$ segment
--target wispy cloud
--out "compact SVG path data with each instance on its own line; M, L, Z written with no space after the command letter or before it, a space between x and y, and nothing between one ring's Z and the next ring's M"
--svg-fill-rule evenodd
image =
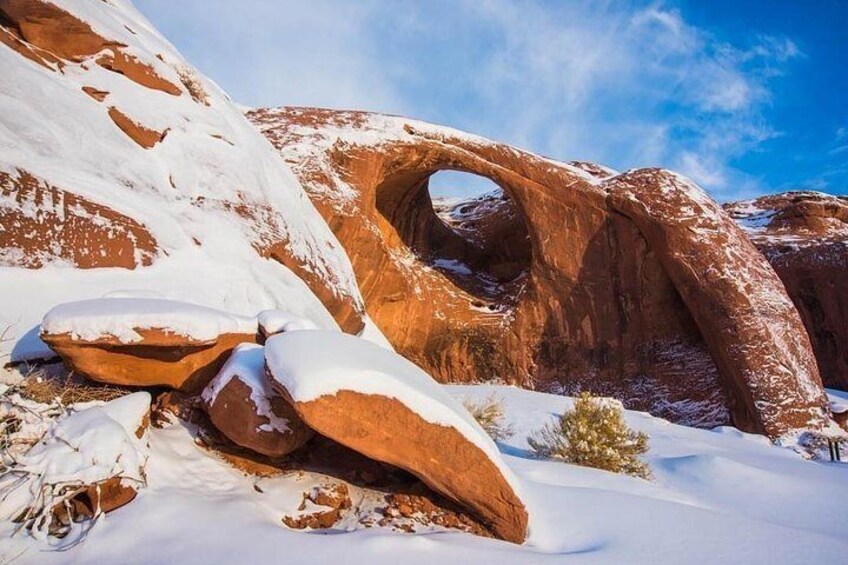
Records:
M177 43L200 68L221 82L238 99L249 104L310 104L396 112L452 125L562 159L589 159L620 168L660 165L678 169L709 189L719 198L745 196L760 189L758 180L734 168L734 160L779 135L763 116L772 98L772 86L794 60L805 56L791 38L757 34L733 45L688 22L683 12L658 2L544 3L532 0L438 0L398 4L374 1L350 3L315 0L310 2L245 0L239 2L140 0L140 6L148 13L163 15L157 22L172 39L191 37L187 44Z

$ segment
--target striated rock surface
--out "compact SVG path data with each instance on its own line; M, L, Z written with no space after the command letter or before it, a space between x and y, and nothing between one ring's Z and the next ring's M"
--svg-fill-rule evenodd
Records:
M768 263L719 205L686 179L656 168L625 173L608 180L609 198L615 209L633 221L661 262L705 338L723 378L723 383L736 426L777 437L796 430L826 428L829 424L829 406L807 335L797 311Z
M306 424L320 434L371 458L403 469L417 476L429 487L455 501L478 517L498 538L522 544L527 534L528 514L517 488L517 480L502 461L495 445L464 408L415 365L395 354L365 340L336 332L301 331L273 335L266 343L266 365L273 384L289 401Z
M256 321L201 306L165 300L108 298L75 302L59 305L46 314L41 326L41 338L61 357L68 368L99 382L129 386L165 386L186 391L199 391L212 379L237 345L256 341Z
M204 390L202 396L205 409L216 428L235 444L272 458L284 456L304 445L315 434L302 421L288 402L281 396L273 392L264 372L264 347L254 344L241 344L234 349L230 357L215 377Z
M627 405L687 424L709 426L733 422L743 428L777 437L807 422L813 427L829 426L819 379L808 340L793 309L774 274L720 208L696 188L667 172L650 170L620 175L609 169L587 163L560 163L451 129L391 116L305 108L258 109L247 114L290 164L350 256L370 316L399 352L443 382L501 380L537 389L567 393L585 389L621 399ZM467 203L433 204L428 189L429 177L443 169L485 176L502 190ZM709 292L709 284L743 262L752 262L730 285L737 289L761 287L756 304L733 304L740 292L724 298ZM685 226L686 215L709 211L715 234ZM678 209L664 205L669 185ZM688 260L702 253L711 261L698 263ZM737 354L746 358L742 366L733 367ZM731 355L724 349L732 343L739 350ZM771 360L753 372L758 359Z
M848 198L813 192L789 192L756 199L726 204L725 209L742 227L756 246L766 257L781 279L800 314L811 340L825 386L848 390L848 312Z

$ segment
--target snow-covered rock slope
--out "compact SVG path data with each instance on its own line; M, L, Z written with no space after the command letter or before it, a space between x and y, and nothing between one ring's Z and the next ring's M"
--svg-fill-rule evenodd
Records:
M479 563L653 563L738 563L755 564L842 563L848 555L848 492L844 464L806 461L793 451L770 445L766 439L723 427L712 431L687 428L638 412L626 412L628 424L651 435L647 458L655 478L649 481L531 457L524 437L572 404L569 398L500 386L448 386L447 390L454 398L483 400L493 394L503 397L507 421L515 427L515 437L498 445L506 463L523 483L536 518L528 543L517 545L463 533L438 531L415 535L345 523L326 533L290 530L280 522L322 478L313 474L296 473L269 478L246 477L197 446L185 424L150 431L151 453L147 468L147 484L133 503L103 517L82 543L66 551L50 551L48 545L23 535L7 537L14 524L2 523L0 557L20 556L16 562L38 564L85 562L102 564L165 563L271 563L284 557L287 563L376 563L401 559L408 565L442 562Z
M362 326L362 302L347 256L284 163L220 88L196 72L128 1L29 0L0 2L0 266L0 329L9 327L1 352L18 360L46 353L33 330L47 309L60 302L97 297L120 290L123 296L155 295L197 303L251 316L263 309L281 307L324 328L337 327L323 300L343 327L356 332Z

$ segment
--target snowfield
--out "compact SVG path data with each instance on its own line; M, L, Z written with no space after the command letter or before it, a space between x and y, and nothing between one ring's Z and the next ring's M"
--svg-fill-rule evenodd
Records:
M151 429L147 484L132 503L100 519L84 541L66 551L59 551L59 541L41 542L21 534L9 538L15 525L3 522L0 563L267 563L371 563L402 558L405 565L442 562L479 563L743 563L792 564L818 562L839 563L848 561L848 486L844 464L803 460L796 452L770 445L764 438L725 428L708 431L679 426L643 413L627 412L628 424L651 435L648 459L655 478L650 481L530 457L525 436L571 404L568 398L501 386L446 386L446 390L457 399L484 399L493 394L503 398L507 417L518 433L498 446L508 466L522 481L534 515L530 539L522 546L450 531L410 535L383 529L293 531L281 524L282 516L300 501L301 494L321 482L321 476L297 473L263 480L245 476L194 444L190 426L178 423L164 429Z

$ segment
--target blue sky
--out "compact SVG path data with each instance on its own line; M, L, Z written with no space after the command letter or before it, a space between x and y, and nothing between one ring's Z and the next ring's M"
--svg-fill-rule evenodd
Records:
M360 1L184 0L136 0L136 5L192 63L242 103L250 105L307 105L364 109L401 114L463 129L563 160L586 159L622 170L644 166L665 166L688 174L722 201L789 189L808 188L839 194L848 194L848 4L839 0L681 0L674 2L586 2L514 0L364 0Z

